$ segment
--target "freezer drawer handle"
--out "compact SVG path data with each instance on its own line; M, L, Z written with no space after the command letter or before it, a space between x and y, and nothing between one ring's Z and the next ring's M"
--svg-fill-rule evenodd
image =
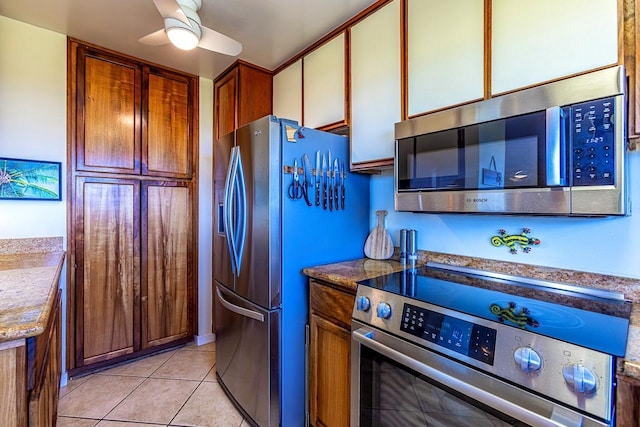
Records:
M220 290L216 285L216 292L219 300L222 305L229 310L240 315L251 318L260 322L264 322L264 315L260 313L235 305L224 299Z

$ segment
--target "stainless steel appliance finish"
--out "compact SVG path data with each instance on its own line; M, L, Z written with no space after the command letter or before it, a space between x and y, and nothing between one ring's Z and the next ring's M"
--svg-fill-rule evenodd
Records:
M215 142L214 193L214 249L213 264L215 295L214 316L216 339L216 373L219 383L251 424L263 427L280 426L302 426L305 421L305 329L308 317L308 297L306 277L301 273L304 267L362 257L362 243L368 234L369 196L368 176L349 174L341 190L347 199L342 210L331 200L332 212L318 205L310 206L304 198L291 198L287 191L293 175L286 170L299 160L305 159L320 150L324 153L330 149L335 159L344 159L348 154L348 141L345 137L300 127L294 122L268 115L239 129ZM309 161L298 163L306 170L300 185L309 185L304 193L313 198L313 185L310 181ZM328 172L328 167L316 174L316 180Z
M396 145L394 173L395 179L395 208L399 211L426 212L486 213L591 216L624 215L628 213L628 198L625 180L626 122L625 71L622 65L590 73L396 123L395 130ZM428 148L423 142L423 152L415 152L409 160L403 150L420 138L453 132L457 132L458 144L468 144L460 141L465 129L479 127L478 143L473 141L468 145L459 145L447 170L420 170L420 158L443 165L443 151L441 147ZM497 121L529 117L531 123L538 122L543 129L537 134L527 135L511 140L483 139L483 133ZM604 107L605 124L588 125L589 111L583 112L578 120L567 116L579 114L569 109L573 104L588 109L582 103L604 99L614 105ZM518 181L509 182L502 168L510 163L523 164L523 168L513 167L512 175L527 167L540 169L529 175L536 181L519 185ZM605 180L588 180L587 176L601 174L586 169L599 167L590 158L595 154L609 165L606 174L614 173L612 177ZM444 183L412 183L399 186L399 181L413 176L415 182L448 174L458 178ZM604 141L597 135L586 142L582 136L592 132L592 128L610 134L613 141ZM495 157L503 157L504 164L497 167L493 154L490 161L482 158L483 146L496 151ZM481 171L496 180L485 185ZM572 130L582 131L580 138ZM449 135L454 144L456 135ZM534 142L527 142L525 136Z
M405 417L402 425L420 425L424 417L436 419L449 400L462 402L469 412L457 412L462 418L459 424L452 411L448 425L466 425L476 416L476 422L485 422L488 416L497 425L574 426L611 426L614 420L614 354L599 349L608 347L600 341L620 341L612 351L624 353L631 304L603 290L580 296L581 287L562 285L554 289L554 283L529 279L520 282L518 277L501 274L494 277L490 273L433 264L426 267L373 279L358 286L352 324L352 399L351 426L384 424L385 417ZM599 324L612 333L605 337L595 337L604 333L592 326ZM417 399L420 404L403 401L400 397L408 386L408 400ZM567 307L553 302L566 295ZM596 303L597 313L589 313L587 308ZM585 334L577 328L578 323L584 323ZM548 302L537 299L548 292ZM582 344L590 339L590 329L593 333L593 343ZM390 393L397 396L392 399L382 396Z

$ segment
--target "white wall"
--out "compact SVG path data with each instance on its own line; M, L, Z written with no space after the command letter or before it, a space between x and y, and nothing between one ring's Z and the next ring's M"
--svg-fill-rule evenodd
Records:
M67 239L66 226L66 127L66 36L16 21L0 16L0 157L54 161L62 163L62 201L32 201L0 200L0 238L63 237L65 248ZM63 318L66 318L66 263L61 275ZM66 323L62 322L62 353L66 354ZM63 372L62 385L66 384L66 362L63 357Z
M0 200L0 238L10 238L66 236L66 156L66 36L0 16L0 157L44 160L62 162L63 179L62 186L62 201L14 201Z
M385 209L389 212L386 223L395 245L399 243L399 230L405 228L418 230L418 249L445 253L561 268L636 278L640 278L640 204L640 152L628 152L630 175L629 183L632 203L637 209L628 217L590 218L542 217L454 214L419 214L394 211L393 178L391 173L371 177L371 209L370 228L376 225L375 210ZM506 247L493 247L489 240L502 228L510 234L520 233L524 227L531 228L530 236L540 239L542 243L526 253L511 254Z
M212 305L212 253L213 249L212 230L213 194L213 80L200 78L200 99L199 114L200 118L199 139L199 216L198 285L198 328L196 342L200 345L215 340L212 331L213 312Z

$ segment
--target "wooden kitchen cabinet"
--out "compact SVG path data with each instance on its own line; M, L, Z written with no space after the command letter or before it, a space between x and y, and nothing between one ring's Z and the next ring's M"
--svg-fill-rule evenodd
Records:
M135 62L80 44L77 48L77 67L73 70L81 80L76 92L79 117L79 125L76 134L76 170L87 171L136 174L140 173L141 122L140 117L141 105L142 69Z
M12 427L50 427L56 424L61 368L61 291L58 289L45 330L37 336L0 343L0 401L0 418L3 426Z
M242 61L236 61L233 65L222 73L214 82L214 120L215 138L219 139L224 135L244 125L271 113L272 107L273 82L271 73L267 71Z
M188 178L192 176L193 155L191 131L193 110L190 106L194 103L193 87L190 77L154 68L145 67L143 74L146 92L143 96L143 111L145 115L142 136L142 174L147 175L180 178Z
M78 128L76 136L76 170L80 171L190 178L192 174L194 135L194 120L192 107L196 99L196 85L193 77L149 66L91 47L79 45L77 51L75 76L78 80L76 106Z
M72 271L69 279L68 364L71 376L190 340L196 327L196 301L194 289L197 279L197 237L194 189L197 185L198 95L198 77L163 68L141 60L69 39L69 151L71 214L68 222Z
M303 59L303 113L304 117L303 126L327 130L343 126L348 123L345 106L348 96L346 81L346 65L345 50L346 36L343 32L307 55Z
M350 292L326 282L310 279L310 332L309 365L309 391L310 423L314 426L340 427L349 425L350 415L350 377L351 319L355 297L355 292Z
M640 416L640 380L625 375L617 374L616 406L616 427L637 427Z
M195 314L192 306L194 277L193 260L191 186L189 182L120 180L84 177L78 179L77 189L84 196L78 203L76 239L76 319L83 319L76 326L76 367L86 366L124 357L146 349L191 338Z
M139 327L139 317L134 314L139 313L140 283L140 246L138 229L139 219L139 199L140 185L138 181L81 177L77 179L76 191L75 246L76 266L75 291L75 344L76 366L84 366L130 354L140 348L140 341L134 333Z
M628 77L628 106L629 110L628 131L628 136L630 140L630 148L639 149L640 137L640 61L637 57L640 53L640 0L623 0L624 9L623 30L624 48L624 63Z
M491 94L497 94L618 63L618 0L567 0L560 2L552 0L544 0L533 2L514 2L510 0L493 0L491 14Z
M273 114L279 117L294 120L299 123L303 123L302 112L302 60L300 59L273 76Z
M351 170L357 170L362 167L381 166L393 167L395 133L394 124L401 120L401 83L400 0L394 0L355 25L350 29L351 113Z
M451 2L444 2L437 0L407 0L407 91L408 103L407 112L409 117L464 103L482 99L484 94L484 0L467 0Z
M142 184L142 265L146 266L142 270L142 322L141 329L142 347L150 347L189 337L192 332L190 326L193 322L191 317L195 315L189 308L192 297L193 287L188 284L193 282L192 271L189 266L193 265L193 258L191 236L191 188L190 183L153 181Z

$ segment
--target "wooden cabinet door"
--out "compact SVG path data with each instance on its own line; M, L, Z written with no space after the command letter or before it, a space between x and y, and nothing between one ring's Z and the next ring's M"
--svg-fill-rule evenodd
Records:
M191 187L189 183L170 181L143 182L142 189L142 226L141 230L143 267L142 274L142 330L142 347L149 347L159 345L191 335L191 317L193 311L190 303L194 268L191 239L192 234Z
M409 117L419 114L483 98L484 90L484 0L460 0L452 2L445 2L438 0L409 0L407 4L407 71L408 113Z
M139 182L133 180L90 178L76 178L75 201L75 243L77 267L75 281L75 314L76 368L132 353L139 348L139 340L133 332L138 329L139 317L139 299L140 264L139 251Z
M215 82L214 87L214 100L215 138L218 139L237 128L237 118L236 113L237 109L238 93L237 89L238 83L238 70L234 69L221 79Z
M91 171L134 174L140 173L140 93L141 71L139 66L132 62L84 47L79 47L77 62L77 121L78 127L76 135L76 169L80 171Z
M32 353L37 360L34 367L38 370L34 374L35 382L29 398L29 427L49 427L56 424L60 382L62 367L61 340L61 291L59 290L52 310L49 323L44 333L37 337L37 341L46 340L43 353L36 345L36 350Z
M586 71L618 63L618 0L540 0L533 2L515 2L511 0L493 0L491 14L491 93L497 94Z
M146 68L144 73L145 89L143 93L145 117L143 129L142 166L142 174L180 178L190 178L192 173L192 133L194 129L192 114L194 99L189 78L164 71Z
M345 108L346 98L346 85L345 34L342 33L303 58L303 104L304 126L314 128L332 127L346 124Z
M237 120L236 124L237 128L241 127L253 121L272 113L273 81L272 74L264 70L242 63L237 66L239 71L238 78L238 88L237 115Z
M352 169L354 164L360 164L360 168L377 161L378 166L383 159L386 166L393 166L395 134L394 136L394 123L401 121L401 74L400 67L401 61L400 46L400 0L395 0L377 11L352 27L350 40L351 70L351 156Z
M350 354L351 336L350 331L334 324L315 314L311 314L310 319L311 350L310 365L310 402L311 424L315 426L325 426L329 427L348 426L350 419Z

